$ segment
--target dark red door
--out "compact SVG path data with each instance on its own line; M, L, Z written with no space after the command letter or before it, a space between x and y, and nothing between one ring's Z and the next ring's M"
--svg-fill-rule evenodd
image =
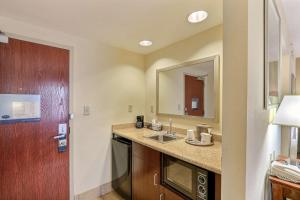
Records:
M58 127L59 123L68 123L69 103L69 51L64 49L57 48L14 39L10 39L8 44L0 43L0 94L37 94L41 95L41 118L40 122L22 122L11 124L0 124L0 200L69 200L69 147L62 153L58 153L58 141L52 138L58 134Z
M199 116L203 116L204 114L204 82L203 80L199 80L197 77L188 75L185 75L185 113L186 115Z

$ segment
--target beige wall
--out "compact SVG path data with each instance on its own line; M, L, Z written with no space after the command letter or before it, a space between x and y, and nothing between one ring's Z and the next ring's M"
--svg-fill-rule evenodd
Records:
M233 0L228 0L223 5L223 24L224 28L223 35L224 45L223 82L223 89L222 142L222 200L241 200L245 199L246 169L246 143L247 121L247 57L248 46L247 19L248 19L247 12L248 6L247 1Z
M71 110L75 115L72 125L70 139L70 143L73 144L71 152L72 172L74 185L71 189L72 193L78 194L103 184L111 181L111 154L110 150L111 126L114 123L133 122L137 114L144 113L145 106L144 63L144 57L140 55L93 42L59 32L46 29L6 18L0 17L0 28L5 31L16 37L33 41L37 41L58 46L64 45L73 48L72 54L71 81ZM89 105L91 114L88 116L83 116L83 105ZM133 113L128 113L128 105L133 105Z
M300 57L296 58L296 94L299 95L300 95L300 58L298 58Z
M144 77L144 61L142 56L125 51L97 44L95 45L87 45L83 44L78 47L77 58L74 73L74 99L73 97L75 118L73 124L74 136L74 167L75 189L76 193L81 193L87 190L111 181L111 148L110 144L111 134L111 124L118 123L134 122L136 115L143 114L145 106ZM82 116L84 104L89 105L91 110L91 116ZM133 105L133 113L128 113L128 105Z
M244 1L234 0L228 0L224 6L224 47L223 90L223 125L222 129L223 135L222 142L222 199L239 200L262 200L269 195L265 183L266 176L270 161L270 155L274 151L277 156L280 152L281 130L279 126L269 124L269 118L270 112L263 109L264 69L264 57L263 6L263 1L259 0ZM289 56L285 53L289 51L286 45L290 43L287 41L285 29L283 32L283 50L282 52L283 56L281 72L284 71L280 76L280 87L282 93L287 91L289 87L288 76L290 72L289 65Z
M263 21L264 17L263 12L263 1L259 0L249 0L248 3L248 81L247 116L246 161L246 190L245 199L250 200L255 199L260 200L267 199L268 194L267 190L271 190L265 184L266 176L270 163L270 155L274 151L277 156L280 152L281 131L280 126L269 124L269 112L263 109L263 102L264 96L263 92L264 84L264 38ZM283 88L282 81L281 82L281 88Z
M156 116L155 112L156 104L156 70L168 67L179 64L184 62L212 56L219 55L221 65L220 70L222 75L223 50L222 39L222 25L218 26L196 35L183 41L179 42L167 47L145 56L146 74L146 113L145 111L146 120L151 121L152 118L157 118L163 122L167 122L170 116ZM181 117L176 117L172 116L174 123L178 126L187 128L194 128L196 124L203 122L212 124L216 129L220 129L219 123L215 123L211 120L189 119L188 120ZM155 108L151 113L151 107Z

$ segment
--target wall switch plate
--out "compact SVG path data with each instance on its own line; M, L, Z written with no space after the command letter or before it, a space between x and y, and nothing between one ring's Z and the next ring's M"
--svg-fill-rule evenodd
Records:
M133 106L132 105L128 105L128 112L132 112L133 108Z
M150 112L153 113L154 113L154 106L152 104L150 107Z
M83 115L88 116L90 115L90 106L86 105L84 105L83 110Z

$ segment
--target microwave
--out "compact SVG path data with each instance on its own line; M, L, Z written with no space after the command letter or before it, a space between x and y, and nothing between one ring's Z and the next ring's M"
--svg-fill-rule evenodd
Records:
M215 175L214 173L201 168L173 157L162 154L162 176L161 181L162 179L162 184L170 189L179 193L187 199L196 200L214 200L215 196Z

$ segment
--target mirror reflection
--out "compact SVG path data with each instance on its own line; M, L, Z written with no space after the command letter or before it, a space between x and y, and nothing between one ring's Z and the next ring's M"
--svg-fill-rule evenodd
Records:
M215 62L214 58L209 60L201 61L191 64L187 64L158 71L157 73L158 83L158 110L160 114L166 114L186 116L194 116L208 118L215 118L216 112L216 101L215 90L216 86L215 73Z
M265 96L265 108L267 109L274 106L278 106L280 97L279 90L279 76L280 62L281 46L280 41L281 43L280 36L281 38L280 31L281 27L280 26L280 16L277 8L273 0L266 0L265 3L265 32Z

